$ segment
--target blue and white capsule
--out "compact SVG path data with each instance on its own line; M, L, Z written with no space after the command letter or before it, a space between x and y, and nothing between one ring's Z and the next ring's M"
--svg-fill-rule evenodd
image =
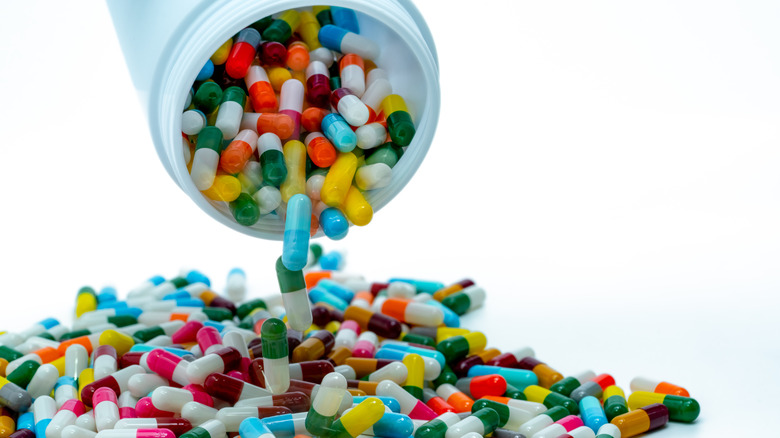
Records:
M333 145L341 152L350 152L357 146L357 136L345 119L339 113L332 113L327 115L322 119L321 126L322 132Z
M282 260L286 268L293 271L302 270L306 265L308 258L308 252L310 233L312 208L311 201L305 194L296 194L291 197L288 202L283 244Z
M320 43L326 48L343 53L354 53L365 59L375 59L379 56L380 50L379 46L374 42L356 33L334 25L325 25L320 30L318 35Z

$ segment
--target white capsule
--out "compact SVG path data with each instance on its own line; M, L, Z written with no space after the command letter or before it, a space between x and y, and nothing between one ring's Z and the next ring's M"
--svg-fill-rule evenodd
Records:
M482 306L485 300L486 296L484 289L477 285L473 285L464 289L460 292L465 294L469 297L470 301L470 305L468 311L473 310Z
M75 426L87 430L94 432L97 432L96 427L94 416L94 410L92 410L80 416L76 419Z
M320 47L309 52L310 62L311 63L314 61L319 61L323 63L326 67L330 67L333 63L336 58L331 50L324 47Z
M248 407L229 407L220 409L216 414L215 419L221 421L225 426L227 432L238 432L240 423L247 418L258 418L258 409L255 407L246 406Z
M621 433L619 428L613 424L608 423L603 425L598 429L597 436L606 435L604 436L609 436L613 438L621 438Z
M542 430L550 425L554 423L551 417L544 415L538 415L525 423L520 427L519 432L528 437L532 437L536 433Z
M50 394L54 388L59 377L59 371L53 364L44 364L39 367L28 384L27 389L28 394L34 399Z
M349 64L340 69L340 76L342 87L347 88L355 94L359 99L363 95L366 89L365 82L365 74L364 69L359 66L361 65Z
M406 381L408 374L408 368L401 362L393 362L381 368L368 375L368 380L374 382L379 382L385 380L389 380L401 385Z
M271 185L267 185L259 189L253 196L253 197L258 204L260 215L266 215L278 209L281 204L282 198L279 189Z
M61 438L95 438L97 433L94 431L87 429L74 425L69 425L64 428L61 433Z
M185 389L165 386L154 389L151 396L151 400L154 407L160 410L170 412L179 413L184 405L189 402L195 401L195 397L193 393Z
M306 186L306 193L314 204L321 200L320 193L325 180L325 176L321 174L313 174L307 179Z
M209 420L216 418L218 410L214 408L193 401L184 404L181 409L181 417L188 420L195 427L200 425Z
M243 112L243 106L237 102L231 101L224 101L219 106L215 126L222 131L223 137L225 139L232 139L239 133Z
M290 110L299 113L301 113L303 109L303 102L305 93L303 83L296 79L287 79L282 85L280 92L279 112L286 110Z
M65 358L65 376L71 377L77 379L83 370L89 366L89 355L85 347L79 344L72 344L66 349Z
M201 191L206 190L212 186L215 178L219 160L219 153L211 148L205 148L196 149L193 158L190 175L196 188Z
M225 364L221 356L214 354L208 354L190 363L187 369L187 378L190 383L202 385L209 374L216 373L223 373ZM222 348L225 346L221 346L218 348Z
M226 284L226 294L229 299L234 302L239 302L243 301L246 294L246 276L243 270L239 269L233 269L229 272ZM256 141L253 143L256 148Z
M334 372L336 372L343 375L347 380L354 380L357 378L355 370L350 366L348 365L339 365L334 368Z
M101 379L117 371L118 367L117 359L113 356L108 354L102 354L96 357L93 364L94 379L97 380Z
M379 56L380 50L379 46L373 41L358 34L351 32L347 32L341 40L340 47L342 53L355 53L365 59L369 59L374 60Z
M169 384L168 380L154 373L141 373L131 376L128 380L128 391L135 397L144 397L159 387L166 386Z
M369 111L367 107L360 99L357 95L352 94L348 94L341 97L338 102L336 109L343 118L352 126L360 127L366 124L369 118Z
M374 69L368 74L366 91L361 97L361 99L366 106L370 108L376 113L378 113L380 108L381 103L388 95L393 94L392 85L386 78L376 76L375 72L381 69Z
M393 175L392 168L383 163L375 163L368 165L362 166L357 169L355 177L355 182L358 188L365 191L379 189L386 187L391 183Z
M200 110L195 109L185 111L182 115L181 126L182 133L189 135L197 135L207 123L206 117Z
M95 404L93 409L94 413L96 429L99 432L113 428L115 424L119 419L119 413L118 406L116 402L116 396L112 390L107 388L104 392L100 387L93 397Z
M404 298L409 299L413 298L416 294L416 287L408 282L400 281L393 281L388 284L387 290L387 296L390 298Z
M478 417L474 416L469 416L448 428L445 434L445 438L462 438L472 432L484 437L486 433L483 422Z
M358 127L355 132L357 139L357 146L362 149L366 150L375 148L383 144L387 139L387 130L379 123L375 122L373 123L369 123Z

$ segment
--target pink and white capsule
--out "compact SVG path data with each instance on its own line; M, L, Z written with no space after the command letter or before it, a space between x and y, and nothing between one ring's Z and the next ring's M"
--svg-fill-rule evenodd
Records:
M146 361L148 366L151 371L166 379L174 381L180 385L184 386L190 383L186 373L189 362L183 360L182 358L162 349L156 349L148 353Z
M345 346L352 349L357 341L360 330L360 326L356 321L350 320L345 320L340 326L335 338L334 348L337 348L341 346Z
M116 349L110 345L101 345L93 353L94 360L93 361L93 367L94 379L97 380L112 374L117 371L118 367Z
M181 409L181 417L189 421L195 427L209 420L215 419L218 412L217 409L192 401L184 404Z
M569 415L561 419L539 431L533 434L531 438L556 438L584 425L583 421L577 415Z
M95 438L176 438L174 433L168 429L109 429L107 430L99 431L95 436Z
M359 336L352 350L353 357L373 358L378 344L378 338L376 334L370 331L364 331Z
M61 438L95 438L97 432L92 430L87 429L74 425L69 425L64 428L61 433Z
M289 79L282 84L280 94L279 113L285 114L293 118L294 126L293 132L290 138L296 139L300 137L301 111L302 113L305 93L303 83L296 79Z
M51 421L47 427L45 432L46 438L61 438L62 432L64 428L70 425L75 425L77 418L85 413L86 409L83 403L78 400L69 400L62 405L62 406L53 417Z
M93 401L95 421L96 428L98 432L113 428L115 424L119 419L119 412L116 395L113 390L107 387L102 387L95 391L93 397Z
M177 413L180 413L182 408L186 403L194 401L206 405L213 405L213 400L208 394L197 392L192 392L182 388L175 388L167 386L155 388L151 395L152 404L159 410Z

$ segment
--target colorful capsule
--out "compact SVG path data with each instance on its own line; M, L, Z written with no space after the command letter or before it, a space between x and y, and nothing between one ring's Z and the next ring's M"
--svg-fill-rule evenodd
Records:
M378 337L373 331L364 331L359 336L352 349L352 356L358 358L371 358L375 356L378 343Z
M568 397L573 391L584 383L596 377L595 373L589 370L581 373L579 375L566 377L550 386L550 390Z
M113 429L116 422L119 421L119 409L117 403L117 397L113 390L107 387L102 387L97 389L93 395L92 402L94 407L95 425L98 432L109 429Z
M162 386L152 390L151 397L152 404L157 410L169 412L178 414L186 403L194 401L209 406L213 406L213 400L209 394L203 391L201 386L188 385L183 388L177 388L166 386Z
M685 397L690 397L689 392L684 388L674 384L667 382L650 379L643 377L636 377L630 381L630 387L632 391L642 391L673 395Z
M424 420L428 421L438 416L433 410L412 395L407 392L395 382L388 380L384 380L377 385L376 390L376 395L395 398L401 404L401 413L408 415L411 419Z
M238 368L241 360L241 355L236 348L223 346L214 350L200 358L190 362L186 369L187 378L190 383L197 384L203 384L208 375L214 373L225 373Z
M264 181L278 187L283 183L287 176L287 169L282 150L282 146L280 138L276 134L270 133L265 133L259 136L257 143L257 150L259 154L260 162Z
M225 72L231 77L235 79L241 79L245 77L255 56L261 41L261 36L258 30L248 27L241 30L238 34L234 43L231 48L225 64Z
M298 271L303 269L306 265L308 258L308 251L310 232L312 206L311 201L305 194L295 194L288 200L283 245L282 262L286 268L292 271Z
M324 116L321 123L321 129L323 133L339 152L350 152L357 146L357 136L345 119L339 113L331 113Z
M604 389L603 394L603 408L607 418L610 422L615 417L629 412L626 398L624 392L619 386L611 385Z
M393 143L401 147L409 145L415 134L415 127L411 116L408 111L405 101L400 95L394 94L389 94L382 102L380 106L381 110L387 120L388 131ZM470 298L471 300L480 299L476 296Z
M359 34L360 32L357 16L354 10L342 7L330 6L331 19L333 20L333 24L354 33Z
M380 368L367 376L367 380L371 382L379 382L385 380L389 380L401 385L407 380L408 370L403 362L393 362Z
M4 408L0 408L0 437L6 438L16 431L15 417L13 413L8 409L3 407Z
M442 415L443 413L450 412L455 413L456 411L454 407L449 404L441 397L437 394L435 390L427 387L423 389L423 400L429 408L430 408L438 415Z
M228 407L220 409L217 413L215 419L219 420L225 425L227 432L239 432L241 423L248 418L259 419L265 419L265 418L292 414L292 410L283 406L268 406L256 407L249 406L245 407Z
M304 97L305 93L303 83L296 79L289 79L283 83L280 94L279 101L279 113L288 115L293 120L293 130L291 138L298 139L300 135L301 114L303 110Z
M497 412L490 408L483 408L473 413L469 416L455 424L449 427L445 434L445 438L459 438L471 432L477 433L482 436L486 436L495 430L500 420Z
M382 304L381 309L382 313L409 324L437 327L443 323L444 316L442 312L439 308L407 299L395 298L388 298Z
M42 396L35 400L32 406L32 410L34 418L34 431L37 437L45 437L45 431L55 415L57 410L55 401L50 396Z
M292 329L302 332L310 327L312 322L312 314L310 308L310 303L306 291L306 286L302 270L291 270L285 267L281 256L276 263L277 278L282 295L288 323Z
M537 359L531 356L528 356L519 358L515 366L522 369L530 370L538 376L539 385L545 388L550 388L551 385L563 379L563 375Z
M222 132L218 127L208 126L202 129L198 136L190 174L197 190L205 190L213 185L219 161L219 152L221 148L223 136Z
M435 418L419 426L414 434L414 438L444 438L445 434L450 427L458 423L461 419L455 412L444 412Z
M308 156L316 166L323 168L330 167L336 159L338 155L335 148L331 142L320 132L311 132L305 137L304 142L306 145ZM319 200L319 190L316 195Z
M585 382L577 388L573 390L569 397L578 402L584 397L590 395L595 397L601 399L603 394L603 389L616 383L614 379L610 374L601 374Z
M477 399L471 407L471 411L474 412L486 408L494 409L499 416L498 427L504 428L512 430L517 430L521 425L534 418L534 414L516 407L511 406L498 402L486 399Z
M534 357L535 354L532 348L528 347L523 347L515 350L502 353L486 362L486 365L505 367L515 367L522 358L529 357Z
M354 438L363 433L381 419L385 412L385 406L377 397L368 397L357 405L346 412L328 428L328 431L322 436L336 438Z
M367 107L353 91L348 88L343 87L332 91L330 95L330 103L350 126L359 127L364 125L368 122L369 116L369 112Z
M108 376L85 385L80 392L82 402L89 407L93 407L93 396L98 389L104 387L110 388L116 394L120 394L128 389L128 381L133 375L147 372L142 366L136 365L131 365ZM151 352L146 360L148 364L153 363ZM83 373L79 377L78 381L81 385L83 378ZM184 384L189 383L184 380ZM87 368L86 371L91 369Z
M483 305L486 296L484 289L479 286L474 285L464 289L461 291L448 296L441 301L443 305L449 308L459 315L462 315Z
M424 400L423 391L425 376L425 364L423 359L420 355L412 353L405 356L402 361L407 371L407 375L402 387L413 396L420 400Z
M639 409L645 406L658 403L662 404L667 407L670 421L686 422L688 423L692 422L698 417L700 410L699 403L693 398L681 396L642 391L635 391L628 397L628 407L633 410Z
M223 91L221 102L217 113L217 117L214 125L221 130L224 139L230 139L234 137L238 134L240 128L246 96L245 92L240 87L232 86Z
M263 323L261 331L261 336L263 348L263 363L266 387L274 394L280 394L286 392L289 387L290 379L289 367L287 334L287 330L283 322L277 318L270 318Z
M315 60L310 62L306 69L306 80L307 98L310 104L316 107L324 108L328 108L331 93L328 68L323 62Z
M375 59L378 57L380 50L378 45L372 41L355 33L331 24L322 26L318 35L321 44L329 49L344 53L353 53L358 55L365 59Z
M303 40L312 52L323 46L319 43L318 34L321 27L312 11L300 11L300 23L297 30Z
M278 18L273 21L262 33L262 39L283 43L287 41L297 29L301 21L300 13L297 10L291 9L280 14Z
M436 393L458 412L470 412L473 404L474 400L453 385L447 383L439 385L436 389Z
M305 425L308 432L316 436L320 436L328 432L334 421L344 396L347 385L346 379L341 375L335 372L327 375L323 380L316 394L313 398L306 420Z
M281 138L287 138L291 136L294 129L294 123L292 119L289 115L276 113L253 113L245 112L242 117L240 129L252 129L260 135L267 133L271 133Z
M300 362L316 360L328 354L332 349L335 343L335 338L333 334L326 330L317 330L297 347L293 350L291 360L294 362Z
M593 396L584 396L579 402L579 409L584 425L590 428L594 433L598 431L600 427L609 422L599 399Z
M77 318L81 316L86 312L93 311L97 309L97 297L94 289L88 286L84 286L77 291L76 306L76 316Z
M348 306L344 313L344 318L356 321L360 326L363 331L367 330L372 332L379 336L386 338L395 339L401 335L402 327L400 322L395 319L379 313L374 313L366 309L354 306Z
M505 394L507 389L507 384L506 380L503 376L496 374L465 378L458 379L455 386L468 396L476 400L488 395L495 396L501 396Z
M46 438L60 438L65 427L75 424L77 418L85 413L86 409L81 401L75 399L66 401L58 410L47 427L46 430Z
M357 322L351 320L347 320L341 323L339 330L336 335L334 347L345 346L351 349L353 348L357 340L361 328Z
M206 379L203 386L210 396L216 397L234 404L239 401L259 397L263 397L271 395L270 391L248 383L234 377L219 373L212 373Z
M220 153L220 168L227 173L233 174L241 171L249 159L255 152L257 145L258 136L256 132L250 129L244 129L238 133L228 146Z
M193 427L190 421L184 418L163 417L161 418L129 418L121 419L114 425L115 429L167 429L171 431L177 436L179 436L192 429Z
M473 354L484 349L487 342L485 335L483 333L475 331L443 340L437 344L437 350L443 354L447 363L451 363L455 361L463 358L470 354Z
M604 425L598 430L596 434L596 438L621 438L621 434L620 429L616 426L609 423Z
M533 437L538 438L556 438L578 428L583 426L583 422L577 415L568 415L556 421L552 424L533 434Z
M579 410L577 403L570 398L557 393L552 392L547 389L537 385L527 385L523 391L526 396L528 401L540 403L544 404L546 407L551 408L555 406L560 406L566 408L572 414L577 414Z
M381 102L389 95L393 92L390 82L384 78L379 78L366 84L365 92L361 95L361 101L369 108L369 122L374 122L377 118L377 114L381 109ZM361 79L356 72L354 80L358 81ZM346 60L344 62L345 67L348 65Z
M536 385L538 381L536 376L533 372L526 370L485 365L475 365L469 368L468 373L468 377L482 376L486 375L497 374L503 377L507 384L511 385L517 388L525 388L531 385Z
M611 424L617 426L620 432L622 438L627 438L663 427L669 421L669 410L665 405L658 403L645 406L625 414L616 417L611 420Z

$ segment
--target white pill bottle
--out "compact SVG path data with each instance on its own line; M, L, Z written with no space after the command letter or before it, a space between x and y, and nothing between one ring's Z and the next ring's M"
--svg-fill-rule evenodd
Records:
M263 18L289 9L306 8L316 5L338 6L353 9L358 17L361 35L378 43L382 51L374 63L387 71L394 93L403 97L416 126L415 136L398 163L394 166L391 184L365 193L375 212L391 201L407 184L425 157L433 138L440 110L440 92L437 53L430 32L422 16L410 0L332 0L326 1L280 0L106 0L133 81L148 119L151 135L161 161L168 173L183 191L205 212L223 224L243 233L265 239L282 240L285 223L276 215L264 215L255 225L248 227L236 223L226 203L211 201L198 191L189 174L183 153L181 131L181 115L195 77L212 54L226 41L245 27Z

